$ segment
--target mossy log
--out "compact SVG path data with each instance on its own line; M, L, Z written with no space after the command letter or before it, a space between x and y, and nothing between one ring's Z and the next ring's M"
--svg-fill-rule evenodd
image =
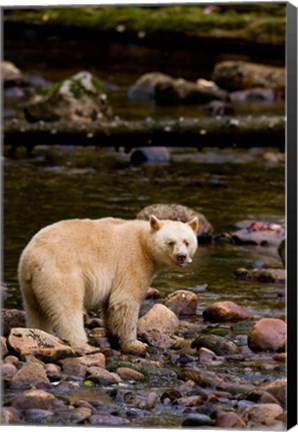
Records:
M200 149L207 147L216 147L221 148L235 146L247 148L256 147L278 147L284 150L285 142L285 118L281 116L267 117L249 117L196 118L156 121L149 118L143 121L115 121L103 124L99 122L69 122L65 121L29 123L25 121L13 120L4 122L3 135L5 145L9 145L13 148L24 146L30 151L35 145L68 145L106 147L124 147L128 149L147 146L193 147Z

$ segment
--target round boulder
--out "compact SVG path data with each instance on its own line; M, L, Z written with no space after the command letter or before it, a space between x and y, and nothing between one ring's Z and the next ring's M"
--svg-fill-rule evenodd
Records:
M197 235L199 243L207 242L211 240L214 232L212 225L208 222L204 215L191 209L191 208L182 205L176 204L153 204L142 209L137 215L137 219L145 220L149 220L150 216L153 215L160 219L165 220L174 220L183 222L187 222L196 217L198 218L199 224L197 231Z
M245 308L242 307L231 301L224 301L222 302L216 302L212 304L205 309L203 313L203 317L205 321L218 322L232 321L247 320L253 319L253 315Z
M256 323L250 330L248 336L248 345L251 350L255 352L264 351L269 351L273 352L278 351L284 351L286 342L286 325L284 321L279 319L271 318L263 318Z
M192 316L196 314L197 302L198 304L197 295L194 293L189 291L183 290L178 290L168 295L165 301L165 305L175 313L178 317L183 316Z
M232 341L221 336L215 335L209 334L211 335L200 335L192 342L191 347L194 348L199 349L203 347L207 348L215 353L216 355L221 356L235 354L239 354L240 351L238 346Z

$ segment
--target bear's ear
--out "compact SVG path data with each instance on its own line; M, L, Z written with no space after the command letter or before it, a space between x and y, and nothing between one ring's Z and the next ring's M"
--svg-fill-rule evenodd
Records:
M151 215L149 219L149 222L152 229L156 231L160 229L161 225L161 224L160 220L156 217L157 216Z
M192 220L187 223L192 229L192 230L196 233L199 226L199 222L197 217L193 218Z

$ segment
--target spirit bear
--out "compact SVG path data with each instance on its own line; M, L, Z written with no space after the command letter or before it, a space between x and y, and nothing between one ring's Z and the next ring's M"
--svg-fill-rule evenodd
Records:
M146 345L137 340L137 323L140 306L153 277L166 268L183 267L190 263L197 247L196 231L198 227L197 217L186 223L160 219L152 215L148 221L105 218L96 220L84 219L65 220L43 228L30 241L22 253L19 264L19 281L25 308L28 327L41 329L50 333L55 332L59 338L66 340L75 348L88 349L87 336L84 330L83 316L84 310L103 307L105 324L109 333L119 339L122 352L141 354L146 350Z

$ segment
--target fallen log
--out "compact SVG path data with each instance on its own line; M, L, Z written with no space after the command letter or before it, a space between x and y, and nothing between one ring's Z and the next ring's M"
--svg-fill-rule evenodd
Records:
M5 121L3 126L3 139L4 145L9 145L13 150L21 146L26 147L28 151L39 145L62 145L108 147L125 147L127 151L132 148L153 146L190 147L201 149L205 147L216 147L221 148L235 146L247 148L256 147L278 147L283 150L285 146L285 118L281 116L269 117L265 116L257 117L248 116L233 118L229 117L201 118L194 118L156 121L150 118L142 121L129 121L119 120L104 124L97 122L69 122L65 121L28 123L27 121L13 120Z

